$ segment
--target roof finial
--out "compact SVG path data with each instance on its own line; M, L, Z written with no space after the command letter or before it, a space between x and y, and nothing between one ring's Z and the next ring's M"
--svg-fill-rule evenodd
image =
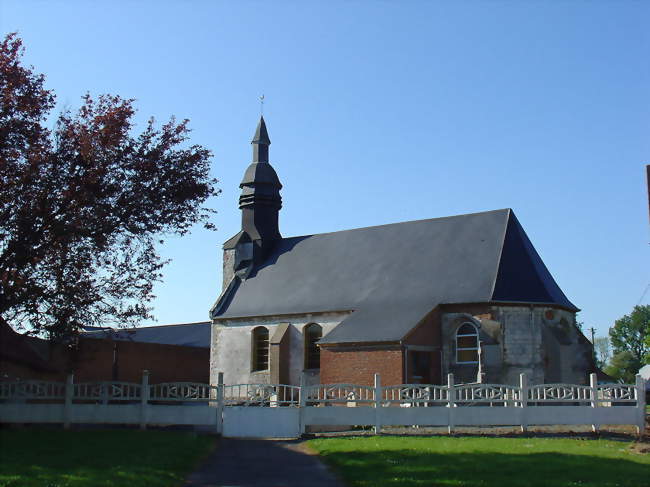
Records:
M260 113L261 117L263 117L264 99L265 97L263 93L259 98L260 100Z

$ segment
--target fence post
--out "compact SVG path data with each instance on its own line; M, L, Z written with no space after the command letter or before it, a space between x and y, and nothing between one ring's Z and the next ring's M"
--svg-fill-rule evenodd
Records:
M300 373L300 381L298 394L299 410L299 432L301 436L305 434L306 430L304 414L307 403L307 399L308 395L306 387L305 373Z
M598 398L597 377L596 373L591 373L589 377L590 377L590 382L591 400L591 407L596 409L599 405ZM598 434L600 425L596 420L597 411L592 409L591 413L592 417L592 431Z
M520 373L520 396L521 418L521 432L526 434L528 425L527 418L528 387L528 382L526 373Z
M141 385L141 408L140 429L145 430L147 425L148 415L149 387L149 370L143 370L142 380Z
M64 410L64 429L69 429L70 427L72 416L72 401L74 393L74 373L67 374L65 389Z
M637 431L639 438L643 437L645 432L645 425L646 411L645 413L646 401L645 380L640 374L636 374L636 385L637 407L638 418L637 423Z
M104 382L101 386L101 404L105 406L108 404L109 393L108 392L108 383Z
M449 408L448 421L448 434L452 435L454 430L453 411L456 406L455 401L454 376L453 372L447 375L447 387L448 403L447 407Z
M217 405L216 412L216 428L218 434L223 434L223 421L224 399L224 376L223 372L218 372L218 376L216 396Z
M374 373L374 393L375 421L374 432L376 435L381 434L381 409L382 397L381 378L379 373Z

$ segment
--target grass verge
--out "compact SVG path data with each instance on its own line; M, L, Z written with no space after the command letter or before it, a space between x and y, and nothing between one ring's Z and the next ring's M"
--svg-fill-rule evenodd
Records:
M599 439L531 438L445 437L348 437L344 438L326 438L310 440L307 445L316 451L352 487L442 486L461 486L465 487L492 486L506 487L511 486L550 486L639 487L650 486L650 453L637 453L644 449L631 447L634 443Z
M213 438L186 433L154 431L113 430L76 431L23 429L19 430L0 430L0 487L29 487L36 486L59 487L94 486L179 486L185 477L213 447L216 442Z

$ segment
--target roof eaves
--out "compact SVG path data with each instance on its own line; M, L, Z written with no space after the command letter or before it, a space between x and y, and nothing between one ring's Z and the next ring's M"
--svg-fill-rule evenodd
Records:
M549 307L562 309L573 312L578 312L581 310L575 306L573 307L565 306L561 304L552 302L542 302L520 301L506 301L492 300L487 304L494 305L505 305L516 306L539 307Z
M288 313L283 313L259 315L222 316L216 316L212 318L212 322L236 320L244 320L254 318L274 317L281 318L288 318L307 315L317 315L341 313L351 313L355 311L351 309L343 309L339 310L329 310L307 311Z
M211 320L218 318L215 316L221 309L224 305L226 300L232 293L237 284L239 283L240 279L237 275L234 275L226 287L219 296L214 304L211 308L209 314Z
M321 343L319 340L318 345L321 347L329 348L334 347L367 347L369 348L374 347L397 346L402 344L402 340L392 340L388 341L366 341L344 342L331 342Z

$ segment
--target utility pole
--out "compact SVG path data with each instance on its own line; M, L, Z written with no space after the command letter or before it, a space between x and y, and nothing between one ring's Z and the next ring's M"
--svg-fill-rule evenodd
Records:
M595 347L595 329L596 328L592 327L589 329L591 333L592 353L592 357L595 365L596 363L597 365L597 359Z

